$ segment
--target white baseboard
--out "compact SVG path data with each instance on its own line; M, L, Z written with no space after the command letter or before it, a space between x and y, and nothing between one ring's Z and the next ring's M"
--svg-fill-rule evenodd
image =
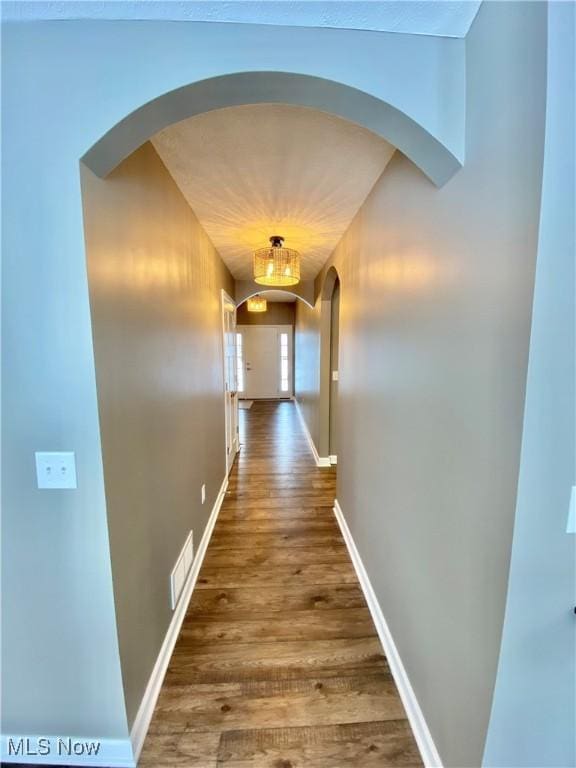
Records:
M303 414L297 399L293 398L298 415L306 437L312 451L316 465L319 467L330 467L331 465L330 457L320 457L310 433Z
M351 558L375 625L391 671L405 709L425 767L430 768L442 768L442 763L434 742L398 651L374 591L337 499L334 504L334 512Z
M223 482L208 520L191 568L185 583L151 675L131 730L131 740L135 761L139 758L170 659L197 580L198 576L226 490L228 483L228 476Z
M330 464L332 465L336 465L337 463L337 455L331 455L329 456Z
M74 766L96 766L104 768L133 768L136 764L130 739L100 739L72 737L70 746L68 737L42 736L9 736L1 735L1 764L43 765ZM95 745L89 753L80 746L87 744ZM81 749L81 752L75 751L72 745L77 745L76 749Z

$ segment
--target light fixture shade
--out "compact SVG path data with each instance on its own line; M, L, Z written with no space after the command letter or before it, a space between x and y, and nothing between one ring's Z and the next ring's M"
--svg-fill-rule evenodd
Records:
M248 299L247 302L247 310L250 312L267 312L267 300L259 296L255 296Z
M271 247L259 249L254 253L254 279L256 283L269 286L293 286L300 282L300 254L295 250L283 247L283 238L279 236L270 237Z

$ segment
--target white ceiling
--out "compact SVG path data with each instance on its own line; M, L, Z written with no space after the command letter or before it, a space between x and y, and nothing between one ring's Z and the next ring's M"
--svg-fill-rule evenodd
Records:
M285 245L301 252L301 276L303 280L313 279L329 256L392 156L394 148L379 137L365 129L335 116L307 108L286 105L260 104L212 111L175 124L158 133L151 141L235 278L252 279L252 250L268 245L268 237L276 233L285 237Z
M148 0L141 2L129 0L5 0L2 4L2 16L7 19L34 20L97 19L187 21L341 28L442 36L465 38L482 0L313 0L253 0L233 1L187 0L183 2L167 2L163 0Z

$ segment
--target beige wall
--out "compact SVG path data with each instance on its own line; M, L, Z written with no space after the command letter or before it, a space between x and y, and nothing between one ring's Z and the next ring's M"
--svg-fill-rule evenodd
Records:
M149 142L122 163L105 181L85 169L82 174L89 281L112 567L122 670L129 723L132 723L171 618L169 576L190 528L197 546L225 474L224 418L221 343L220 288L233 294L232 278ZM201 484L206 483L206 504L201 506Z
M299 302L267 302L267 311L262 313L248 312L246 303L242 303L238 308L237 313L237 323L243 325L295 325L295 304Z
M436 189L407 158L397 153L338 246L332 260L341 277L339 415L342 440L338 450L338 498L445 766L480 766L494 685L505 603L519 463L542 169L546 22L544 4L484 3L467 39L467 158L465 166L444 188ZM305 367L319 359L320 297L313 311L299 305L297 317L297 391L312 434L317 440L318 380Z

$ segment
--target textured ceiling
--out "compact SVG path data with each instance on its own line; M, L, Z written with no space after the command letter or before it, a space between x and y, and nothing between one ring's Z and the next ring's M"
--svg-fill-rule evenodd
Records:
M255 0L233 1L187 0L183 2L167 2L163 0L147 0L141 3L130 0L5 0L2 4L3 18L29 20L33 19L56 20L77 19L164 20L262 24L356 29L454 37L465 37L480 5L480 0L330 0L326 1L316 0Z
M393 147L367 130L335 116L306 108L284 105L262 104L211 111L171 126L152 137L153 144L235 278L252 279L252 250L267 245L269 236L277 233L285 237L285 245L301 252L301 278L305 280L314 278L336 245L393 154Z

